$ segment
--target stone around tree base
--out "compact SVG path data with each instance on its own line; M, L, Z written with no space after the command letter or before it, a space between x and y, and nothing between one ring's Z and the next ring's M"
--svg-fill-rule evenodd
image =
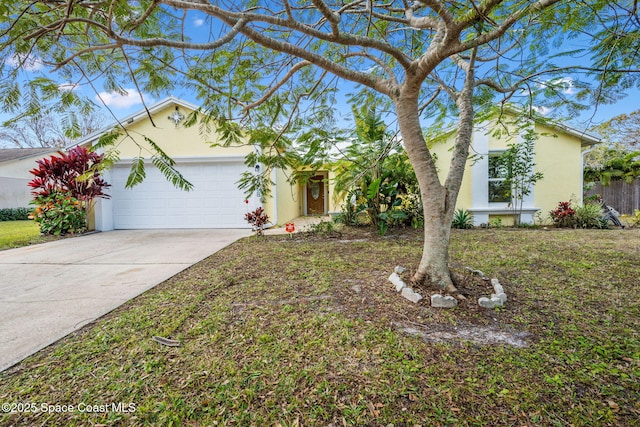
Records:
M469 267L464 268L474 276L478 276L484 279L485 277L485 273L480 270L476 270Z
M501 299L496 297L489 298L485 297L478 298L478 302L481 307L486 308L492 309L498 307L503 307L505 302Z
M503 304L506 303L507 299L507 295L503 292L504 293L492 294L491 295L491 299L497 299L501 301L502 301Z
M414 289L406 287L402 289L402 291L401 295L405 298L414 303L417 303L424 298L421 295L412 290Z
M431 296L431 306L438 308L452 308L457 306L457 301L455 297L449 296L443 296L440 294L435 294Z
M406 289L406 285L399 275L395 272L389 276L388 280L394 285L397 292L401 292L405 287Z
M491 281L491 283L494 289L496 295L497 294L504 294L504 290L498 279L494 278L492 278Z

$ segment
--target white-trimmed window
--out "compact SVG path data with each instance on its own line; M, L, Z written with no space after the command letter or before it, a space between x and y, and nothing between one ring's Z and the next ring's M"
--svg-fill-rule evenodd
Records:
M506 203L510 202L509 192L505 185L505 180L507 176L508 172L505 166L501 165L500 158L502 152L490 152L488 158L488 203Z

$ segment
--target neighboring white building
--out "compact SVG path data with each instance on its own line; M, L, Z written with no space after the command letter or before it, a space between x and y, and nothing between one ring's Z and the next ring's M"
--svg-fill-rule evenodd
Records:
M58 149L52 148L11 148L7 149L0 149L0 208L11 208L28 207L29 203L32 199L31 190L27 184L33 177L29 171L36 167L36 161L56 153Z

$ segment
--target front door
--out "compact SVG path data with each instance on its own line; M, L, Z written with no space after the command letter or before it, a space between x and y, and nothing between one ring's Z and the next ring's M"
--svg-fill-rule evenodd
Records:
M325 214L325 202L324 179L323 175L316 175L307 182L306 190L307 202L307 215L321 215Z

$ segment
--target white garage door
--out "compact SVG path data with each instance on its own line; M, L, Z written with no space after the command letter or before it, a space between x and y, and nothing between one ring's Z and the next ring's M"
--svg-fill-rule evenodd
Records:
M237 188L237 182L242 172L246 170L246 166L240 161L229 162L178 163L176 168L194 187L188 192L177 189L169 183L159 170L150 164L146 165L146 179L132 189L126 189L125 185L130 171L130 165L117 165L113 170L111 189L114 229L177 228L249 228L244 218L249 206L256 205L253 200L247 205L242 191Z

